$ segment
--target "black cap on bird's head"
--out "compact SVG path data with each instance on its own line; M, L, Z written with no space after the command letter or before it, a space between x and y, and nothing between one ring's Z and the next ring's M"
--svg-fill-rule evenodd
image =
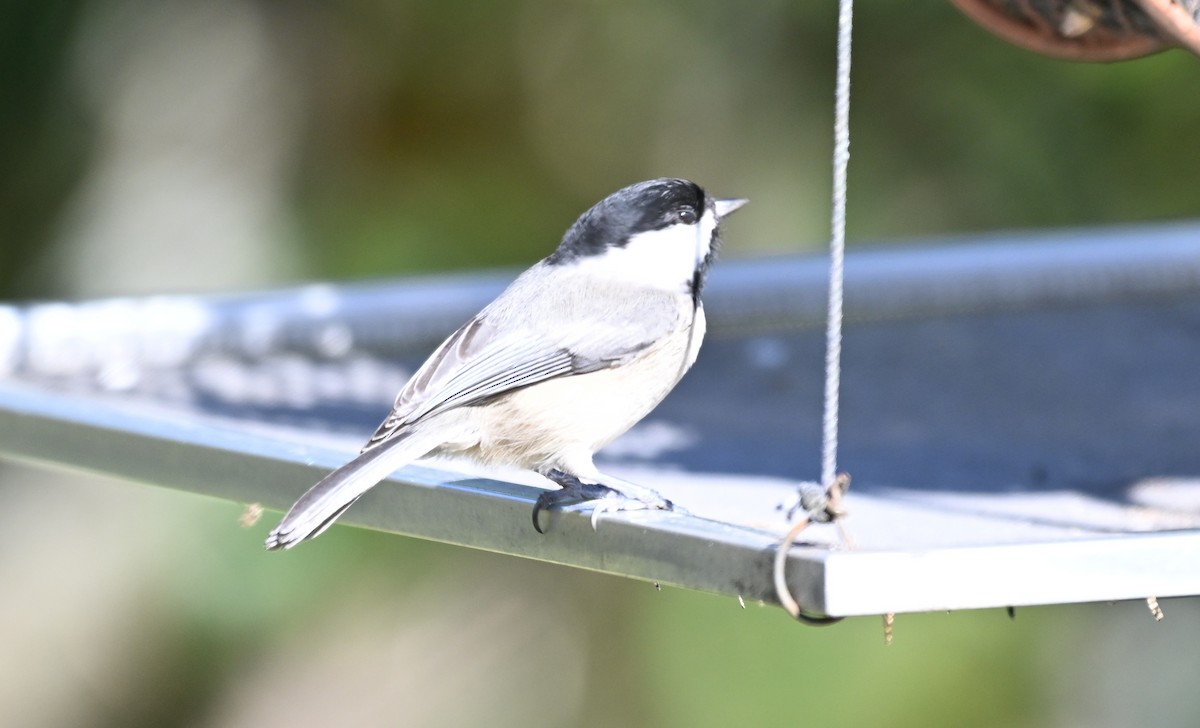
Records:
M710 239L704 244L710 251L716 240L716 224L723 217L745 204L745 199L713 199L695 182L674 178L660 178L630 185L609 195L580 216L566 232L559 246L546 262L552 264L562 264L585 257L600 255L613 248L623 248L638 236L679 225L692 226L703 225L707 213Z

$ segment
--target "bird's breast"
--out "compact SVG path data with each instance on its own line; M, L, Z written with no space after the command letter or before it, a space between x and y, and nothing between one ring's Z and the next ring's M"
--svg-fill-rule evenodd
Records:
M585 450L590 453L608 444L643 418L665 398L695 361L706 330L703 308L697 307L691 326L684 326L662 338L622 364L588 373L551 379L496 398L486 406L473 408L482 437L479 455L483 460L536 468L542 462L560 452ZM689 301L688 314L693 311Z

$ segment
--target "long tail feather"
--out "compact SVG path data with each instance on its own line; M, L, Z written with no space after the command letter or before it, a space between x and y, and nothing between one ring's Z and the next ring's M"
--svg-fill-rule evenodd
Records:
M322 479L301 496L267 538L265 546L269 550L288 549L323 532L362 495L395 470L428 453L431 447L427 440L407 431L393 435L388 441L369 449Z

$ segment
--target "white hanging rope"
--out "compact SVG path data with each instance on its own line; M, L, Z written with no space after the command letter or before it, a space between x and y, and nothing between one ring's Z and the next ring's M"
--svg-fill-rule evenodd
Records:
M820 487L830 500L825 512L837 514L838 503L834 502L845 488L846 481L838 481L837 469L841 348L842 340L844 259L847 185L849 154L849 124L851 41L853 0L839 0L833 166L831 259L827 322L821 475ZM778 549L774 562L774 581L779 601L792 616L805 621L823 621L804 617L787 587L785 571L787 553L796 538L807 524L811 514L807 514L790 530ZM799 510L807 510L801 492Z
M833 183L830 251L831 255L826 345L821 484L827 490L833 486L837 467L841 348L842 342L844 262L847 184L850 136L849 127L851 39L853 0L840 0L839 7L833 165Z

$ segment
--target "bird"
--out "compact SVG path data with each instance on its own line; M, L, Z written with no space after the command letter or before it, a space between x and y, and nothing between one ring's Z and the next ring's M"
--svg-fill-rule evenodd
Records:
M357 456L304 492L266 539L267 550L287 549L321 534L362 495L397 469L425 456L463 456L486 466L514 466L536 472L560 487L540 494L531 513L534 527L540 533L539 513L570 502L594 505L593 519L601 512L634 509L673 510L674 504L648 488L600 473L593 461L594 454L649 414L672 390L696 360L706 329L701 293L720 241L719 222L748 201L741 198L713 198L694 181L661 177L626 186L593 205L570 226L553 252L518 276L497 298L454 332L429 357L398 394L391 410Z

